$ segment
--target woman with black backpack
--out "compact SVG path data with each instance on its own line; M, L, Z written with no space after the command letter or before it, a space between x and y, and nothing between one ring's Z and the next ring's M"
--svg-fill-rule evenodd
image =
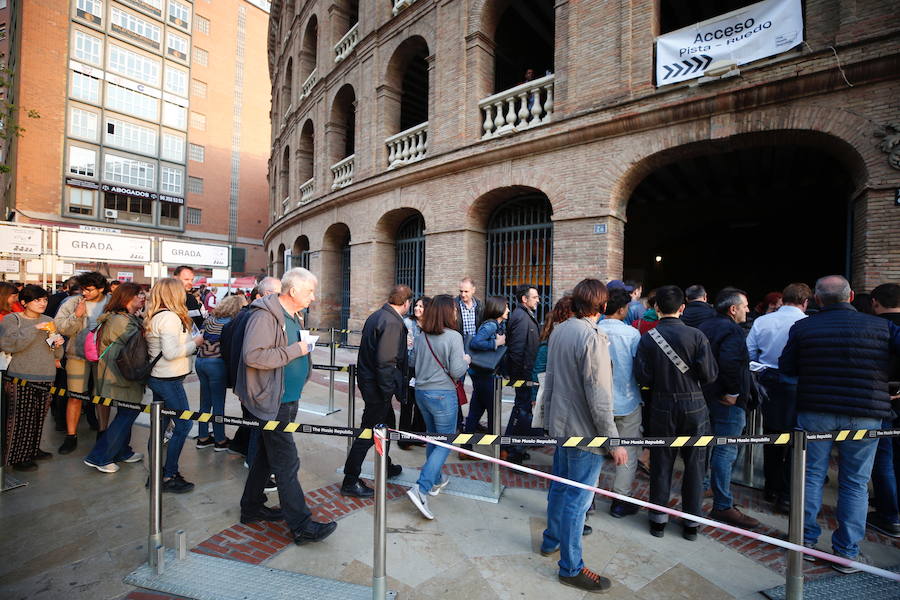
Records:
M145 384L141 381L133 381L124 377L117 365L117 360L129 339L136 335L143 336L143 326L137 314L144 308L145 295L139 284L125 282L118 286L112 295L104 311L98 319L98 329L96 335L98 355L96 391L99 396L140 404L143 398ZM131 428L140 411L118 406L115 418L83 461L87 465L105 473L115 473L119 468L116 462L136 463L142 460L143 454L133 451L130 446Z

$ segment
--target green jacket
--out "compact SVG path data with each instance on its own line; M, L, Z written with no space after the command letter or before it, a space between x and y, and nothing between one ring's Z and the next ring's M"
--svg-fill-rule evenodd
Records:
M115 362L125 343L132 335L144 335L140 319L132 315L122 312L113 313L105 312L98 319L98 324L103 325L99 330L98 350L102 355L98 362L97 371L97 394L101 396L136 403L141 403L144 395L144 385L140 382L129 381L121 376Z

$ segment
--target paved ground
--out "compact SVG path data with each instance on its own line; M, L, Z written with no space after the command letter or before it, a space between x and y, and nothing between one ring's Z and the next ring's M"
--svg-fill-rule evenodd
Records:
M34 473L18 474L29 486L0 494L0 597L12 599L110 599L159 600L169 597L137 590L121 582L124 575L146 560L147 523L146 468L141 464L124 464L118 474L102 474L81 464L94 436L82 422L79 450L67 457L55 456ZM438 519L429 522L421 518L396 485L389 488L387 567L390 587L403 598L579 598L583 595L555 582L555 562L536 553L545 516L544 480L503 470L503 481L508 487L498 505L443 494L431 503ZM344 438L305 436L298 438L302 463L301 481L317 516L340 519L337 532L323 544L294 547L281 525L245 527L238 525L238 502L246 473L240 457L196 448L190 439L182 455L181 472L198 486L191 494L164 496L165 543L173 546L175 530L184 529L194 551L357 583L370 584L372 557L372 503L345 499L337 493L339 477L334 470L342 465L347 443ZM783 583L784 553L768 546L708 528L696 543L683 542L676 527L661 540L649 536L644 514L617 521L609 517L603 500L591 521L595 533L585 539L585 562L612 579L615 585L609 597L646 600L676 598L760 598L758 591ZM787 530L787 518L773 514L758 492L737 487L738 502L765 524L765 532L777 536ZM900 543L870 532L862 549L879 567L900 564ZM453 457L446 470L461 477L489 478L487 463L460 463ZM304 395L309 402L327 404L326 380L318 372ZM327 418L301 412L300 421L319 424L346 424L346 409ZM395 451L395 460L404 465L420 467L425 452L417 448L408 452ZM62 436L47 426L44 446L54 452ZM547 470L552 459L547 453L533 452L532 464ZM346 386L337 373L337 407L346 407ZM145 446L148 429L135 427L134 448ZM831 569L809 565L809 577L831 576ZM827 506L821 518L826 527L834 527L833 506ZM198 383L187 383L191 405L197 407ZM645 498L647 479L640 474L634 493ZM227 414L240 414L236 399L229 397ZM341 349L337 361L344 365L353 355ZM611 465L605 466L602 487L608 487ZM834 483L826 497L833 505ZM827 533L819 546L829 548ZM315 362L328 360L324 352Z

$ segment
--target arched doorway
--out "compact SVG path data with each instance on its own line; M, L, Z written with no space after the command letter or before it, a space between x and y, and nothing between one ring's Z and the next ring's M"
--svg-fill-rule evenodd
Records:
M333 224L327 229L323 238L320 254L320 302L313 306L314 312L319 318L319 327L339 327L345 330L350 314L350 242L351 238L350 231L346 224L338 222Z
M353 178L353 159L355 151L355 135L356 97L353 87L349 84L344 84L337 93L332 106L331 117L326 130L329 138L328 149L333 180L332 185L333 190L352 184Z
M750 136L718 144L700 143L665 152L633 191L628 204L624 243L624 277L643 281L645 291L666 284L705 286L710 295L730 284L748 291L751 305L769 291L779 291L790 282L805 282L812 285L817 278L830 273L851 275L853 177L847 166L827 149L827 137L796 131L787 140L774 135Z
M533 80L554 72L555 24L555 9L553 0L531 0L527 2L498 2L494 10L499 10L506 4L505 10L500 14L494 34L495 47L494 82L494 94L516 86L526 81L526 72L530 69L533 73Z
M298 183L299 202L304 203L312 199L314 188L314 158L315 154L314 127L313 123L311 119L307 119L302 128L297 155Z
M393 90L394 94L386 94L383 101L384 105L388 166L392 168L404 164L420 160L425 157L428 145L429 93L429 75L428 58L430 54L427 42L420 36L412 36L401 43L394 52L388 64L386 76L386 86Z
M395 283L409 286L415 298L424 294L425 253L425 224L423 216L417 213L404 221L398 229L395 241Z
M314 15L310 17L304 30L299 58L299 79L301 87L301 96L305 96L308 92L309 79L313 74L316 69L317 63L318 29L317 17Z
M280 278L284 275L284 262L286 253L286 249L283 243L278 246L277 253L275 257L275 261L273 269L274 276Z
M552 306L552 208L547 196L541 193L528 193L513 197L496 208L490 216L487 232L486 294L508 297L511 307L517 302L514 292L519 285L526 284L533 285L540 295L541 301L537 311L539 322Z

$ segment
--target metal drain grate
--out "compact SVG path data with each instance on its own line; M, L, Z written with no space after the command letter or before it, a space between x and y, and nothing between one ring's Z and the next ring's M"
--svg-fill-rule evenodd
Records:
M868 573L860 572L855 574L845 575L839 575L804 582L803 600L832 600L836 599L895 600L900 599L900 585L890 580ZM774 588L759 592L771 600L786 600L785 586L779 586ZM900 564L886 569L900 574Z

